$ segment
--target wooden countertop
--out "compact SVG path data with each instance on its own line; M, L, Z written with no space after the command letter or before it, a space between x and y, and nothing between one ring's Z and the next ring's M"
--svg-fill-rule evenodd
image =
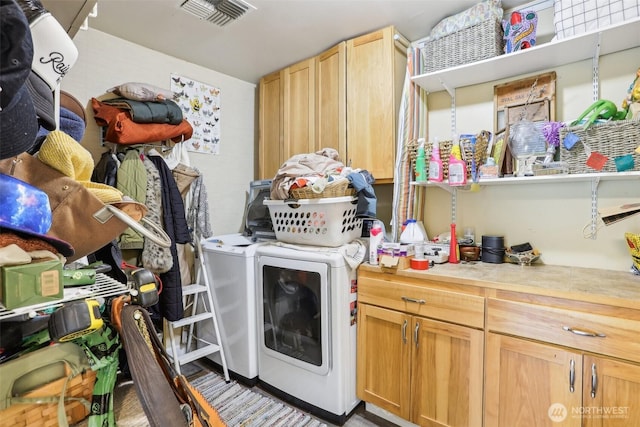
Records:
M467 285L547 296L635 309L640 309L640 277L629 272L538 264L523 266L508 263L496 264L477 262L476 263L438 264L427 270L416 270L410 269L391 271L365 263L360 265L360 270L420 279L431 280L459 285Z

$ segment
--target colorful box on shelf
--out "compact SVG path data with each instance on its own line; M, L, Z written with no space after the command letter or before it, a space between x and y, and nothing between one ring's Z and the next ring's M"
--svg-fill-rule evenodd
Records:
M63 298L64 292L62 278L62 263L58 260L47 260L49 261L35 262L23 265L7 266L0 267L0 300L6 309L10 310L25 306L56 301Z
M400 257L413 256L415 253L415 244L407 244L388 242L382 242L379 249L380 251L379 256L390 255L396 257Z

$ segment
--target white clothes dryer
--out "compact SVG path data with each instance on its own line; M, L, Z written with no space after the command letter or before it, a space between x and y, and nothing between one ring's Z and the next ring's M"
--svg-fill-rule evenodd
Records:
M356 270L351 268L338 248L330 248L299 245L298 250L273 243L256 248L256 281L259 382L263 388L335 424L342 425L359 402L356 393L356 309L357 293Z

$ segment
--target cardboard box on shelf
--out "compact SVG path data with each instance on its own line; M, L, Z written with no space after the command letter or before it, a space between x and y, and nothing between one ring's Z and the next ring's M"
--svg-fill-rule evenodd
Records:
M400 256L386 255L382 255L379 262L380 266L383 270L388 271L404 270L410 268L410 261L413 257L413 255L409 256Z

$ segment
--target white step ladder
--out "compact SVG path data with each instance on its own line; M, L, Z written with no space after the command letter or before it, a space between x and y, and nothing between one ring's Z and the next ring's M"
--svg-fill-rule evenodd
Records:
M182 319L168 323L169 337L171 348L170 354L177 372L181 374L181 366L212 354L219 353L222 365L225 381L230 381L216 315L214 303L199 236L195 236L195 251L196 267L197 271L195 283L187 285L182 287L184 310L185 315ZM209 342L199 337L197 325L201 322L212 322L214 335L216 343ZM181 329L180 336L176 336L175 329ZM183 340L185 330L180 328L186 328L186 343Z

